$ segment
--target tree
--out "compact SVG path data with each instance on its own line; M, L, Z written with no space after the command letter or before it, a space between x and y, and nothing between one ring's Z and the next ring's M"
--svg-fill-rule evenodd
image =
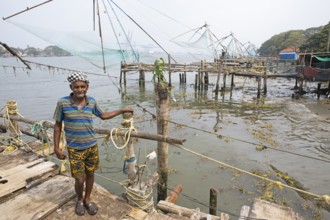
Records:
M326 52L329 38L330 25L330 21L326 26L324 26L322 30L318 33L316 33L306 40L306 42L301 45L301 51L309 51Z

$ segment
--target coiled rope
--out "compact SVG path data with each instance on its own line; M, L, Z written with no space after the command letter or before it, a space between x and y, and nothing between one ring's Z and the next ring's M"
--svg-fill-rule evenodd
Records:
M47 128L45 128L44 124L45 122L52 123L49 121L43 120L39 122L35 122L32 126L31 129L32 134L35 135L40 135L42 144L42 152L45 157L46 155L44 149L44 143L46 143L48 147L48 156L50 155L51 151L50 147L49 138L47 134Z
M120 150L126 147L130 140L131 132L136 130L133 124L133 117L129 119L123 119L121 124L122 124L123 127L121 128L112 128L110 133L110 137L113 144L116 148ZM119 130L127 131L126 132L124 136L124 139L126 139L124 144L123 145L119 147L116 143L113 138L115 131L115 135L117 138L117 134Z

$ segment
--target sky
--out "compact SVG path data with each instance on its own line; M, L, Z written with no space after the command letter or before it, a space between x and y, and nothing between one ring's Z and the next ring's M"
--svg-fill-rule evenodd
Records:
M330 20L329 10L330 6L330 0L233 0L229 1L217 0L129 0L98 0L102 22L102 30L106 37L105 31L113 32L109 21L106 25L105 20L120 20L120 24L133 41L137 44L150 42L150 35L157 42L166 49L171 49L170 39L175 39L192 36L194 31L206 24L211 32L219 39L232 34L243 44L249 42L258 47L274 35L291 30L304 30L311 27L318 27L327 24ZM94 32L93 7L93 0L54 0L5 20L0 19L0 41L12 47L26 48L28 46L43 48L53 44L47 41L51 36L44 35L40 38L41 31L36 36L32 33L39 28L49 30L53 30L65 32L75 32L83 34L85 32L93 32L98 35L97 29L98 25L96 19L96 28ZM0 0L0 18L5 18L26 9L47 1L48 0ZM111 2L113 9L103 7ZM122 37L124 32L116 31L117 36ZM55 31L52 35L57 35ZM135 21L141 28L134 23Z

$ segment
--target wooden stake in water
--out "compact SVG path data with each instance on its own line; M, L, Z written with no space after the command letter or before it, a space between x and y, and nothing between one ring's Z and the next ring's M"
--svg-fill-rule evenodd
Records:
M157 83L155 87L156 99L157 123L157 133L166 136L168 135L169 105L169 97L168 84L164 83ZM168 168L168 144L164 142L159 141L157 148L158 166L157 171L159 175L158 188L158 194L157 201L165 200L167 196L167 190Z
M209 210L209 214L214 215L218 215L216 214L217 204L217 190L213 188L210 189L209 207L210 207Z

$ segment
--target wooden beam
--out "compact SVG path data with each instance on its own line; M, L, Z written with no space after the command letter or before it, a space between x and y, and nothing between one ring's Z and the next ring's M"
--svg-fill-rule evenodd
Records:
M132 131L131 136L132 137L140 138L145 139L164 142L171 144L177 144L181 145L187 140L178 138L166 136L158 134L154 134L137 131ZM11 116L10 119L17 121L22 122L33 125L34 124L38 122L38 121L33 120L26 118L25 118L18 116ZM111 133L111 129L104 129L96 128L95 131L99 134L107 134L107 135ZM43 125L47 128L54 128L54 123L52 122L45 121ZM126 136L126 131L118 131L116 135L122 136ZM5 118L7 117L3 114L0 114L0 117Z

